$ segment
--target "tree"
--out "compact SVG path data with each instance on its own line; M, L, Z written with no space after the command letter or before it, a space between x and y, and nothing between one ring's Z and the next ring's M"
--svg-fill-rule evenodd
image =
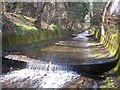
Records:
M101 35L104 36L105 36L105 23L106 23L108 22L104 19L107 19L108 15L108 10L111 4L112 0L109 0L106 5L102 16L102 20L101 31Z
M92 27L94 25L100 26L102 21L102 16L106 3L107 2L93 2L93 6L92 13L90 16L91 18L91 23Z
M78 2L80 3L76 2L68 2L64 4L67 14L67 19L69 23L68 24L68 25L71 30L73 26L78 26L75 24L81 24L81 26L83 22L84 24L84 19L87 13L88 13L88 7L89 9L88 5L89 7L88 3Z
M42 16L44 9L46 3L44 2L38 2L36 3L37 7L37 20L35 22L36 27L40 30L41 30L41 26Z

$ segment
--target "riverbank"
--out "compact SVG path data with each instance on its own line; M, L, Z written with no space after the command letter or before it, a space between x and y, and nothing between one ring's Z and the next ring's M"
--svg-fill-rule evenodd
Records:
M30 44L35 42L47 40L53 38L60 38L64 36L66 34L62 32L65 30L61 27L53 24L52 23L46 31L45 27L47 26L43 25L43 29L41 30L37 29L34 24L35 20L36 19L25 16L15 14L11 13L5 13L5 15L3 15L3 25L2 30L3 28L2 38L3 40L2 44L3 48L9 47L17 45L26 44Z
M116 66L112 71L113 75L117 78L117 81L120 89L120 44L119 40L120 42L119 29L116 27L109 27L106 31L106 37L102 37L100 33L100 32L99 28L96 33L96 39L97 37L100 42L101 43L110 51L111 55L118 58L118 62ZM106 85L101 86L104 88L108 88L112 86L110 78L107 78L105 81L109 83Z
M36 31L31 33L30 30L24 33L23 31L19 33L18 32L14 32L16 36L12 35L10 36L6 36L7 39L3 38L4 40L5 41L9 43L5 44L4 43L5 48L5 52L7 52L5 56L9 56L8 58L11 59L15 59L15 58L19 59L24 58L24 54L25 55L35 59L36 58L40 60L42 59L37 57L39 56L43 56L42 60L46 60L47 63L48 61L47 60L60 60L59 62L63 61L62 60L67 62L66 57L73 62L75 60L83 60L83 58L87 59L88 60L87 58L98 58L96 59L111 57L115 55L117 51L118 46L117 43L117 36L113 34L113 35L105 39L103 39L98 35L100 34L99 31L96 35L97 39L99 36L101 43L97 42L96 43L92 42L89 42L89 44L86 44L85 41L89 41L88 37L83 37L79 35L79 38L76 38L75 41L70 41L68 36L66 36L68 41L65 41L65 36L62 40L61 37L66 33L62 34L64 33L61 34L58 29L59 29L56 25L53 31ZM118 88L118 84L114 74L113 71L110 71L110 72L100 76L90 75L85 75L83 74L77 81L73 82L69 85L68 84L67 88L71 87L69 88ZM17 53L18 57L21 53L22 57L17 58L17 56L13 56L13 58L9 55L12 53L14 55L16 55ZM52 40L57 37L57 41ZM50 35L50 32L57 32L59 33L51 33ZM19 27L23 27L23 25L21 26L17 24ZM117 46L113 47L115 46L112 44L116 44ZM11 48L6 48L7 46L7 45ZM58 31L56 31L56 27L57 28ZM43 34L39 34L39 32L41 33ZM82 43L79 41L83 41ZM90 48L91 50L87 49ZM18 87L18 84L17 86L14 87ZM110 32L109 36L111 34ZM87 46L87 47L84 46L88 45ZM72 38L71 36L70 38ZM102 42L102 46L101 44ZM28 59L30 59L29 57ZM12 86L11 84L10 86ZM61 39L58 39L59 38ZM22 41L23 40L25 41ZM48 47L49 46L51 47ZM28 77L29 79L29 76Z
M98 58L96 59L111 57L110 54L107 49L103 47L100 43L95 40L94 42L92 38L92 37L81 38L81 35L80 38L75 38L70 41L70 39L66 39L65 41L65 37L63 40L53 44L53 45L48 46L41 49L40 48L41 45L37 44L37 43L31 47L26 46L24 49L26 48L26 50L25 52L21 52L21 54L24 53L24 55L20 55L20 53L18 54L14 53L13 55L9 55L5 57L11 60L25 61L26 59L26 62L31 62L31 58L33 61L36 57L36 61L38 59L40 61L49 62L47 63L49 64L44 65L44 69L46 67L47 68L50 64L52 67L53 61L58 61L60 59L59 63L63 61L64 62L68 62L63 58L68 58L67 60L71 60L70 64L71 63L74 61L75 64L75 59L76 61L83 60L85 57L85 61L87 58L91 58L94 59L91 57ZM70 84L65 83L64 87L67 88L99 88L103 85L108 85L108 84L109 79L111 83L112 81L111 88L117 88L118 86L118 84L112 73L108 73L100 75L91 75L79 73L80 77L75 80L71 81L69 81ZM40 65L32 64L31 68L32 66L34 69L42 67ZM64 70L66 70L70 68L65 69L64 67ZM49 60L51 60L51 64L50 61L46 61ZM20 48L23 49L23 48L24 47ZM76 59L77 57L79 59ZM94 61L97 62L97 60ZM105 52L107 53L102 53ZM45 69L48 70L50 69ZM101 52L100 50L101 48ZM78 55L79 53L79 57ZM87 61L86 63L88 63ZM107 81L105 81L106 79ZM16 85L15 87L17 87ZM66 41L67 40L69 41ZM71 54L72 53L74 54ZM40 58L41 57L43 58ZM62 66L61 67L62 69Z

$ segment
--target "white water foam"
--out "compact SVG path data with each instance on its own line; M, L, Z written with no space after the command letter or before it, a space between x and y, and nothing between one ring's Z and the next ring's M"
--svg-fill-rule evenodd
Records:
M34 67L34 64L30 64L30 62L27 66L27 68L19 70L14 71L6 74L7 75L2 75L0 78L0 82L4 83L3 84L3 87L14 88L61 88L67 83L69 83L80 77L81 76L73 72L68 71L70 72L68 72L61 69L60 72L57 68L57 71L55 71L51 69L39 68L44 66L42 65L35 65ZM51 62L49 65L51 65L48 67L52 67L52 66ZM47 64L46 68L48 66Z
M45 64L41 63L43 64L36 63L27 63L27 64L26 68L38 70L51 71L53 72L66 71L68 72L70 69L70 67L66 65L61 65L51 64L51 62L47 63L46 64L44 63Z

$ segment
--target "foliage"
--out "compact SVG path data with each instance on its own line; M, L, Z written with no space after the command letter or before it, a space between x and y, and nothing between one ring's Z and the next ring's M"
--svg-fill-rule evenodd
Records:
M6 14L3 17L3 29L2 27L3 33L3 45L4 49L6 47L17 45L23 44L27 44L35 42L42 41L53 38L60 37L62 36L59 30L59 29L58 25L53 24L51 25L52 27L52 31L46 30L45 29L41 31L37 30L39 29L34 26L34 25L32 26L30 22L34 21L35 19L28 17L26 18L30 20L28 21L27 19L26 23L28 23L29 21L29 24L25 24L23 18L24 16L17 14L8 14L10 13ZM15 19L15 20L12 19L16 18Z
M73 4L73 2L69 4L69 8L71 8L72 9L71 14L73 13L73 16L71 16L72 18L71 19L74 21L79 21L83 23L84 21L85 16L88 12L88 3L85 3L81 2L83 3L79 2L81 3L75 2ZM74 7L73 8L73 6L74 6ZM69 18L69 19L70 19L71 18Z
M115 88L113 84L113 82L112 82L110 77L107 77L105 80L106 85L105 83L105 85L101 85L100 88Z
M59 30L58 26L54 24L52 24L48 27L50 27L50 30Z
M112 56L116 56L114 55L118 56L118 63L116 67L114 69L115 75L118 79L119 81L120 79L120 43L119 42L120 38L118 34L118 28L116 27L109 27L107 31L106 32L106 37L102 38L104 37L101 37L101 42L110 52ZM104 85L102 85L101 88L113 88L113 83L111 82L109 77L104 81L108 84ZM96 31L96 35L98 35L96 36L98 39L98 36L99 31Z

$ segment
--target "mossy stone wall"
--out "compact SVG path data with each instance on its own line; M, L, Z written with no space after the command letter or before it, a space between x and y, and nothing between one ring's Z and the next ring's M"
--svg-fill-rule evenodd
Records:
M58 31L48 31L44 30L42 31L30 32L24 33L24 32L21 34L17 33L19 34L15 33L3 34L2 37L2 44L3 48L4 48L17 45L24 44L28 44L36 42L41 41L47 40L53 38L59 38L63 36L62 32Z
M95 36L100 42L101 43L109 50L112 55L113 56L117 56L119 61L118 62L117 66L114 68L115 74L115 75L118 79L119 81L120 79L120 36L118 32L118 29L116 28L109 28L106 32L106 36L105 37L101 36L100 31L101 30L96 30L95 32Z
M118 29L117 28L114 28L110 29L109 31L109 28L106 32L106 35L104 36L102 36L100 30L96 30L95 32L95 36L100 42L102 44L108 49L112 56L118 55L119 54L119 50L118 50L120 46L119 45L119 40Z

